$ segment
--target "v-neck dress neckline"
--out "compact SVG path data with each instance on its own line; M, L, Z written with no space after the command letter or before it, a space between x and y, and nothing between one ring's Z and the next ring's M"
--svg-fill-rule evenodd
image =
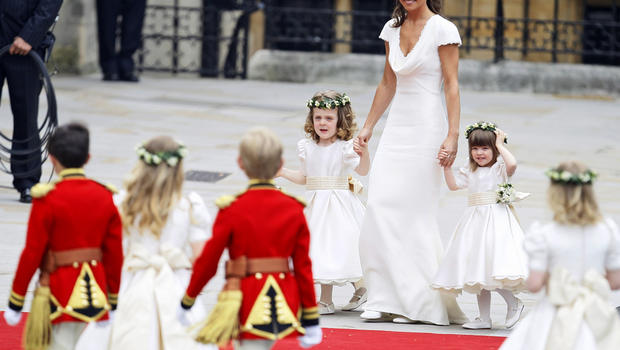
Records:
M421 31L417 41L409 51L406 55L404 52L401 46L401 31L402 25L397 28L397 34L398 42L397 40L398 45L398 49L401 55L405 58L412 54L419 45L418 44L422 41L424 33L429 24L429 22L435 17L439 15L435 14L433 15L427 19Z

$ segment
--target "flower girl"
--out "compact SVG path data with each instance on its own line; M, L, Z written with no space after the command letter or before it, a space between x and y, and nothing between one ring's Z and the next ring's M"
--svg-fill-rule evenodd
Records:
M115 314L111 332L110 349L154 349L187 350L199 347L176 319L177 302L183 295L189 281L193 259L200 254L205 241L209 236L211 218L201 197L193 192L186 196L182 196L183 174L182 160L186 154L186 148L168 136L159 136L150 140L138 149L139 160L125 184L126 192L121 200L120 210L124 227L124 245L126 250L118 308ZM205 310L199 307L193 309L192 321L197 322L205 317Z
M496 291L503 297L507 305L506 327L510 328L517 322L524 307L522 302L512 294L525 289L525 280L527 276L526 256L522 248L523 233L510 204L513 200L523 198L525 194L515 193L509 180L517 168L517 161L504 145L507 136L492 123L480 122L467 127L465 134L469 144L469 165L454 172L448 167L444 168L445 180L450 190L469 188L468 207L459 221L450 241L444 258L432 286L441 290L458 293L464 291L477 294L480 316L473 321L463 324L464 329L484 329L492 327L490 315L490 291Z
M614 308L608 301L612 289L620 289L620 233L614 221L601 215L593 192L592 183L597 175L578 162L566 162L547 172L551 182L548 192L548 203L553 213L553 221L548 223L535 223L526 236L525 247L529 257L530 272L527 284L530 291L537 292L546 286L546 295L515 329L502 346L502 350L520 349L537 350L574 349L585 350L594 349L611 350L620 348L620 320Z
M308 138L298 141L297 150L301 163L301 170L292 170L283 168L279 175L295 183L305 185L307 203L306 214L311 236L311 244L310 253L313 264L313 274L315 282L322 285L319 306L319 314L331 314L335 312L335 306L332 299L333 286L354 283L355 291L350 301L342 310L354 310L366 301L366 289L363 285L358 245L360 228L365 208L356 194L361 190L361 184L349 175L354 171L363 176L369 172L370 160L367 146L363 147L352 139L356 126L349 98L346 94L328 90L316 94L306 103L309 110L304 128Z

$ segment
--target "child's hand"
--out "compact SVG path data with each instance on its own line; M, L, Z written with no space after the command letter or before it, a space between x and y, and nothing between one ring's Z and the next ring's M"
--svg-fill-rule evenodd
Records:
M505 140L507 136L507 134L500 129L499 128L495 130L496 138L496 145L498 148L503 145Z
M360 144L358 137L353 140L353 148L356 153L361 157L368 151L368 143Z

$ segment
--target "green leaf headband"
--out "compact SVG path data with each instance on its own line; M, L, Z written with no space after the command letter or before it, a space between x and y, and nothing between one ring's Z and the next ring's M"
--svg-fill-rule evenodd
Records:
M308 100L306 106L310 108L331 109L338 107L344 106L350 103L350 99L347 95L343 93L343 94L333 99L328 97L322 96L315 97Z
M183 158L187 156L188 151L184 145L180 145L176 150L172 151L157 152L155 153L150 152L146 149L144 143L136 148L136 152L141 160L148 165L153 166L157 166L163 162L171 167L175 167L179 162Z
M553 183L567 184L580 185L592 184L593 180L597 178L598 174L592 170L588 169L583 172L579 174L575 174L565 170L553 169L546 170L545 175L549 177Z
M465 138L468 139L472 131L479 129L487 131L495 132L497 128L495 124L488 122L477 122L466 127L465 132ZM507 137L505 137L504 141L507 145Z

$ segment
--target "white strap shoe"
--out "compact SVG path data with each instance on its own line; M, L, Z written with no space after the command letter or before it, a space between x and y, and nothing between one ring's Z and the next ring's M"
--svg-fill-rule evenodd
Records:
M519 320L522 313L524 309L524 305L520 299L517 299L517 302L515 306L511 308L508 308L505 325L507 329L509 329L513 327Z
M348 304L346 305L341 309L344 311L352 311L356 309L366 302L367 300L367 295L368 293L366 288L365 287L361 287L355 291Z
M479 318L477 318L473 321L469 322L462 325L462 328L475 330L476 329L490 329L492 328L492 324L490 320L486 321Z
M318 313L321 315L334 314L335 312L335 306L333 302L329 303L330 304L320 301L319 300L318 307Z

